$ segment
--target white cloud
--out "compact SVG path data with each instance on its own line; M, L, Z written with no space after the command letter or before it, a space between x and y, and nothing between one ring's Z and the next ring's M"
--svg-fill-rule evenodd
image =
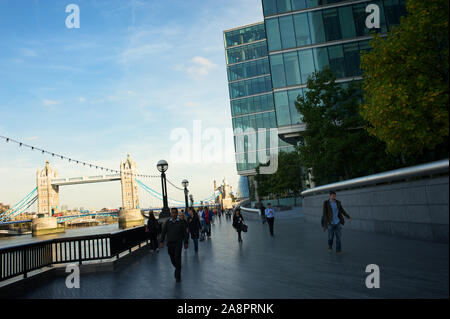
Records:
M62 102L59 100L53 100L49 99L45 99L43 100L42 101L42 105L47 106L58 105Z
M36 136L32 136L30 137L26 137L25 140L31 140L29 141L36 140L40 137Z
M205 76L209 74L211 70L212 70L217 67L217 65L208 59L200 56L197 56L191 59L189 64L185 69L186 72L190 75L196 78L197 77Z
M21 51L22 55L28 57L36 57L37 55L35 51L31 49L27 48L22 48Z
M86 99L84 97L80 97L79 96L78 101L82 103L86 102Z

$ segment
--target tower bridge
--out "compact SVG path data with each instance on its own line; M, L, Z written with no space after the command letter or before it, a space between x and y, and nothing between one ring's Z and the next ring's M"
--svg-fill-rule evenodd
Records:
M130 155L127 155L127 159L120 163L120 173L116 174L89 176L66 178L58 178L58 171L51 168L48 160L43 169L38 169L36 174L38 213L38 218L33 219L33 234L39 235L44 234L61 232L65 231L63 227L58 227L57 219L54 215L60 213L59 197L60 187L64 186L115 181L121 181L121 187L122 207L119 212L119 228L127 228L141 225L145 222L139 207L138 185L135 178L137 175L137 166L135 162L131 160Z

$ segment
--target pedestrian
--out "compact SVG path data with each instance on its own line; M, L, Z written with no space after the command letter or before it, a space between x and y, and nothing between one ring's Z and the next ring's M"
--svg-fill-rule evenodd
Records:
M232 225L236 230L238 234L238 242L242 243L241 242L243 241L241 236L241 232L243 231L244 226L243 222L244 220L242 215L241 214L240 208L237 208L233 217L233 220Z
M274 229L273 231L274 225L274 211L271 207L271 203L267 203L267 207L265 210L265 215L267 222L269 226L270 234L272 236L274 236Z
M333 244L334 237L336 237L336 253L340 254L342 253L341 246L341 226L345 224L344 215L350 222L351 218L350 217L343 208L341 202L338 200L336 200L336 194L334 191L330 191L330 198L324 201L323 206L323 223L324 231L328 231L328 251L331 252Z
M154 215L153 211L150 211L148 217L147 226L147 230L149 234L150 242L150 248L152 252L155 251L159 251L157 237L161 231L161 226L156 219Z
M198 241L200 236L201 226L200 220L198 214L195 210L193 207L189 208L189 216L190 214L189 223L188 221L189 225L188 228L192 241L193 239L195 252L198 252Z
M189 232L188 227L188 219L185 214L184 212L183 212L179 214L179 217L182 222L184 222L186 230L186 232Z
M207 206L206 206L203 211L202 213L202 217L204 220L204 224L205 232L207 235L209 240L211 237L211 223L213 219L213 215L212 211L209 210Z
M262 221L262 224L265 224L266 220L265 215L265 209L266 209L264 205L262 204L264 203L260 203L260 213Z
M186 226L184 222L178 217L178 212L177 208L171 208L171 217L163 224L160 242L161 249L164 247L164 242L167 236L167 243L168 253L170 257L172 263L175 268L175 278L177 282L181 282L181 261L182 245L184 241L184 248L187 249L189 237L188 236L188 232L186 232Z

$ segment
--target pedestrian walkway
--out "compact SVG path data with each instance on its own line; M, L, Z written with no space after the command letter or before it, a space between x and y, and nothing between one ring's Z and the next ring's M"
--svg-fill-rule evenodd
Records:
M449 298L449 269L448 244L411 240L388 235L360 232L343 228L343 255L328 252L327 237L319 225L306 223L298 211L277 212L275 223L275 237L270 237L267 223L263 225L258 216L244 213L249 230L243 234L243 244L238 244L236 231L231 227L231 221L223 217L212 225L212 238L199 243L199 253L195 254L191 240L189 250L183 250L182 261L182 283L175 283L174 271L165 247L158 253L137 254L129 261L120 264L117 270L82 274L79 289L68 289L65 285L65 277L53 277L39 287L30 287L22 298ZM368 264L377 264L380 268L380 289L368 289L365 285L366 276L365 269Z

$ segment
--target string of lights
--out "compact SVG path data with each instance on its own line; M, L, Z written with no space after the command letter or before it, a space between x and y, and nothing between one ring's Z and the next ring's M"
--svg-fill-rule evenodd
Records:
M184 190L184 189L179 187L174 184L168 179L166 177L167 182L172 186L179 190L185 191Z
M32 151L37 151L43 153L41 154L46 154L50 155L55 158L58 158L62 160L68 160L69 163L73 163L82 165L88 167L98 169L108 172L120 174L125 174L132 175L137 177L146 178L157 178L161 177L157 175L135 174L128 172L121 172L121 171L108 168L98 165L82 161L66 156L53 152L43 149L21 142L11 138L0 135L1 140L2 138L7 143L15 143L21 147L28 148Z

